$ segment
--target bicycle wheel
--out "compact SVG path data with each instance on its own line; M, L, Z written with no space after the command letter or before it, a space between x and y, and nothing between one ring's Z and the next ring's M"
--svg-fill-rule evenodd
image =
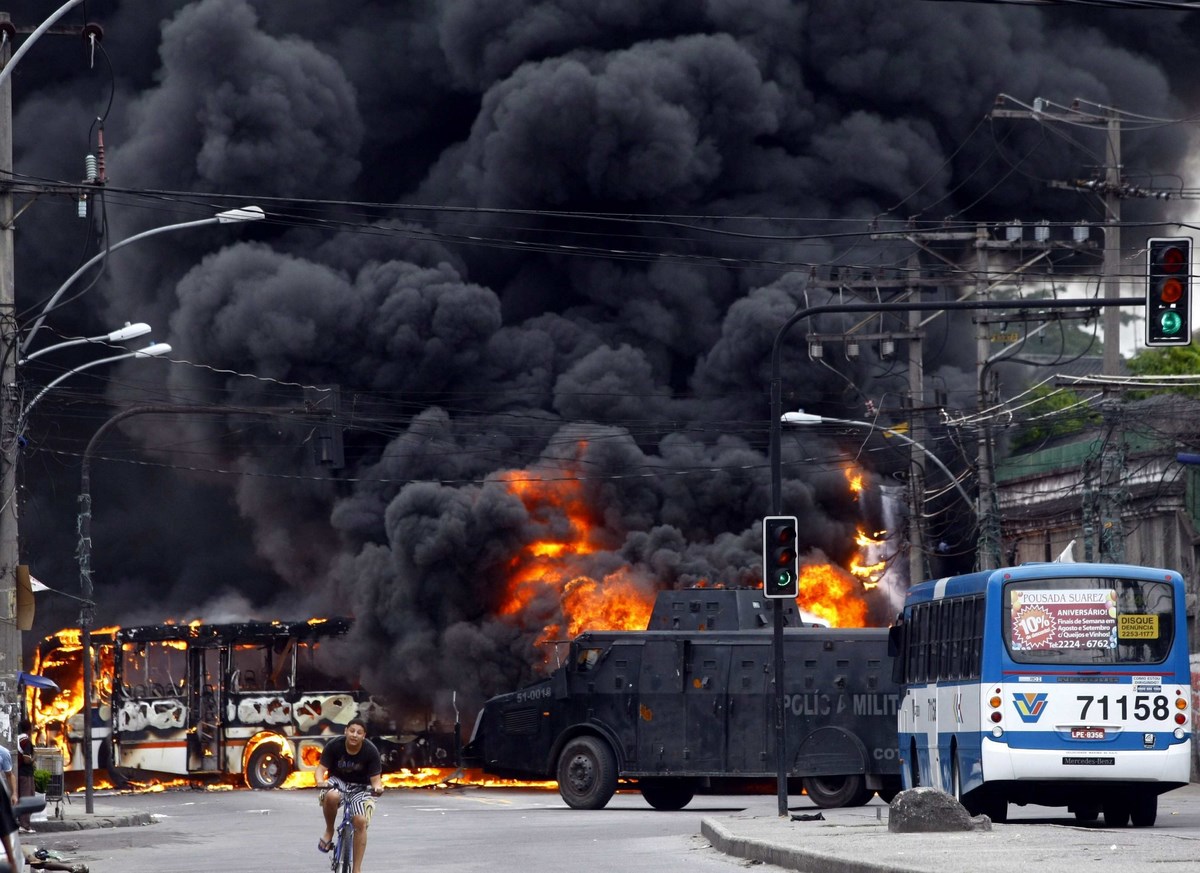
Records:
M353 827L349 822L345 822L339 832L339 861L337 873L352 873L353 867Z

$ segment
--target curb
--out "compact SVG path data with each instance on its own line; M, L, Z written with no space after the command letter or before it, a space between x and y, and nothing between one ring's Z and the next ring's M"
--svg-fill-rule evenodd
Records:
M893 865L880 865L847 860L819 852L791 847L785 847L778 844L750 838L734 836L713 819L705 818L701 822L701 833L717 850L729 855L807 873L894 873L900 869Z
M151 825L154 821L148 812L132 812L117 815L107 814L73 814L63 818L48 818L44 820L35 820L31 823L37 834L104 828L112 828Z

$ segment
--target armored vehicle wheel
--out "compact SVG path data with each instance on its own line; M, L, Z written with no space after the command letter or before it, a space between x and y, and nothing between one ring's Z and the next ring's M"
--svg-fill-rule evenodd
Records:
M280 787L291 773L291 762L284 756L280 747L272 742L264 742L253 751L247 764L244 780L251 789L274 789Z
M818 807L831 808L850 806L861 806L870 799L870 791L866 788L864 777L859 774L805 777L803 783L805 791L809 797Z
M570 740L564 747L559 757L557 769L557 778L560 795L569 806L578 809L602 809L615 793L617 782L617 768L614 754L607 743L597 737L583 736Z
M659 780L655 779L642 779L638 784L644 798L649 805L655 809L663 811L675 811L683 808L694 798L694 790L688 780L682 779Z

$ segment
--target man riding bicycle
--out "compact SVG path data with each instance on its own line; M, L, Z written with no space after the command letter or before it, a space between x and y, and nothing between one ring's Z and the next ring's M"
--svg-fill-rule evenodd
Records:
M353 846L353 873L359 873L367 842L367 831L375 804L374 799L382 794L382 769L380 753L374 744L366 739L366 727L362 719L355 717L348 722L343 736L330 741L323 750L317 770L317 783L329 785L318 794L325 821L325 831L318 844L319 851L328 852L332 849L336 816L344 791L349 795L350 813L354 831Z

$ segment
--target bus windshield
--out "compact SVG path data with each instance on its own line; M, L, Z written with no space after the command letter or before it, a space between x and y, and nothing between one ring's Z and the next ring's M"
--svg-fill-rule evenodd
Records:
M1172 586L1165 582L1116 577L1085 576L1011 581L1003 587L1003 628L1006 645L1013 660L1019 663L1044 663L1081 665L1112 664L1142 665L1162 662L1170 652L1174 636L1175 620Z

